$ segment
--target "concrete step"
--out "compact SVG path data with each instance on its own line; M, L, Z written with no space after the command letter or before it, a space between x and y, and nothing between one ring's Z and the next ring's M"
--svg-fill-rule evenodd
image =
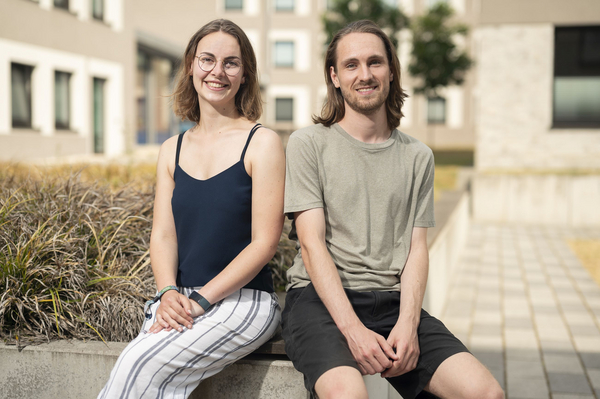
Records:
M218 374L202 382L192 394L189 399L209 399L213 398L242 399L252 398L257 399L271 399L275 398L298 399L308 399L309 396L304 386L302 374L295 370L291 361L251 355L252 356L243 359L230 366Z

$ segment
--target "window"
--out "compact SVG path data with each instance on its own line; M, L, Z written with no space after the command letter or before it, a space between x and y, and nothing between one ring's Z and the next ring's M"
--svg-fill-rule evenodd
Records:
M12 127L23 127L30 128L32 125L32 107L31 90L31 79L33 68L34 67L26 65L14 63L11 64L11 90L12 112Z
M104 153L104 123L105 115L104 111L105 101L104 93L105 79L93 78L93 119L94 151L96 153Z
M279 41L275 43L274 57L275 67L294 67L294 42L290 41Z
M243 0L225 0L225 10L242 10L243 8Z
M293 121L293 98L276 98L276 121L279 122L289 121Z
M430 8L434 6L438 3L448 3L448 1L446 0L426 0L427 4L427 7Z
M160 144L177 131L177 121L169 104L169 94L173 89L173 74L175 66L172 60L158 54L147 48L138 48L137 57L137 79L136 83L137 105L137 144Z
M69 10L69 0L54 0L54 6L55 8L59 8L67 10Z
M58 129L70 129L70 82L71 74L65 72L55 71L55 127Z
M555 27L554 91L553 110L553 127L600 127L600 26L589 26L587 27Z
M103 21L104 19L104 0L92 0L92 17L97 20Z
M275 7L276 11L294 11L294 0L275 0Z
M427 109L427 120L428 124L444 124L446 121L446 100L441 97L434 97L428 98Z

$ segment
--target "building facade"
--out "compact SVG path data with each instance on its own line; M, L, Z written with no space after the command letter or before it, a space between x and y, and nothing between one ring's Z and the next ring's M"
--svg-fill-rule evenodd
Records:
M474 53L477 63L474 73L476 148L476 177L474 183L474 215L477 219L490 221L581 226L600 226L600 3L593 0L547 1L482 0L479 20L474 33Z
M124 39L127 34L125 23L126 4L121 0L92 1L78 0L63 1L53 0L9 0L0 3L0 160L16 160L32 158L56 157L97 152L115 156L126 150L126 116L129 112L125 82L132 77L126 67L133 55Z
M155 148L170 136L190 128L190 123L176 120L168 104L175 72L188 40L199 27L215 18L229 18L241 26L252 42L257 56L264 103L263 124L281 133L284 139L294 130L312 123L311 116L320 111L326 92L323 76L323 56L326 45L320 17L328 11L328 0L173 0L168 3L160 0L6 0L0 3L0 161L99 153L113 157L142 148ZM459 43L476 60L463 85L442 89L440 98L430 99L413 93L413 80L407 72L411 49L410 30L399 32L399 52L402 68L402 83L408 94L400 129L437 149L477 149L476 163L481 171L502 168L598 168L600 137L597 133L598 86L597 71L599 4L596 0L573 0L573 6L561 0L510 0L510 7L500 0L384 0L412 17L421 14L438 1L447 1L456 11L455 20L472 26L468 36ZM573 43L583 43L577 55Z
M476 161L479 171L504 170L600 170L600 2L592 0L503 1L486 0L481 2L480 18L474 33L476 84L474 88L477 101L475 112L477 122Z
M327 10L328 0L174 0L168 3L158 0L6 0L0 3L0 160L17 160L100 153L113 158L143 147L156 147L170 136L186 130L192 124L176 120L168 103L174 75L187 41L200 26L215 18L231 19L243 28L251 41L257 54L264 104L262 123L281 133L284 140L292 131L312 123L311 116L320 111L326 94L322 62L325 49L325 35L322 30L321 17ZM474 140L470 79L461 87L449 87L442 94L444 102L430 103L424 97L412 95L411 80L406 71L410 56L410 33L401 32L399 53L403 67L403 84L411 96L407 103L401 129L437 148L472 148ZM423 12L435 0L385 0L391 4L400 7L410 16ZM470 0L448 0L457 11L458 19L471 23L475 11Z

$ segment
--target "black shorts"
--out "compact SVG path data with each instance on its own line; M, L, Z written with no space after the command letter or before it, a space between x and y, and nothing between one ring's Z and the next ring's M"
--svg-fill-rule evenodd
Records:
M314 384L320 376L330 369L341 366L358 367L350 351L345 338L337 327L325 306L321 301L312 284L304 288L293 289L288 292L284 311L282 317L283 335L286 351L296 369L303 373L306 388L314 394ZM400 376L387 379L404 399L412 399L419 395L441 363L452 355L462 352L468 352L467 348L446 328L442 322L422 310L418 334L420 355L415 369ZM398 319L400 302L400 292L360 292L344 289L357 315L367 328L387 338Z

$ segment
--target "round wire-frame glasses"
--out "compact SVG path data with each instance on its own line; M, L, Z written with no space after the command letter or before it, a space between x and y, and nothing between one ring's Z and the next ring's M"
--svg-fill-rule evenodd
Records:
M235 59L228 59L220 61L223 65L223 69L228 76L236 76L240 71L243 64L239 61ZM195 56L196 59L197 57L198 67L205 72L209 72L213 70L217 64L217 61L212 57L204 55Z

